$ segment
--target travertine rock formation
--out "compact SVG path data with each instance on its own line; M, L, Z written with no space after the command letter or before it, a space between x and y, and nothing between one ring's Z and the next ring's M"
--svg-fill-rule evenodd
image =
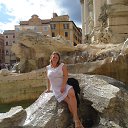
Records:
M56 51L56 50L60 52L62 57L62 61L63 61L68 64L74 64L75 69L74 71L74 68L70 68L70 71L73 70L73 73L83 73L100 74L110 76L126 83L128 83L127 77L128 71L128 64L127 60L128 52L128 39L124 42L116 44L110 43L106 43L100 36L99 39L101 40L97 41L100 43L86 44L80 44L74 47L69 42L65 40L61 37L51 38L53 37L44 36L39 33L30 32L30 33L26 32L19 34L19 43L14 46L13 45L13 49L16 53L17 57L21 58L20 59L20 62L17 69L17 73L20 69L21 74L23 72L28 72L37 69L39 69L49 64L49 57L51 53L51 52ZM75 64L79 63L84 66L80 67L79 67ZM81 67L82 71L79 71Z
M74 61L73 61L73 57L71 55L68 57L64 57L65 62L68 63L69 71L71 73L80 73L93 74L97 74L109 76L128 84L128 46L128 39L126 42L118 44L101 44L83 45L77 46L80 51L82 51L83 52L78 52L75 57ZM73 62L75 62L74 63L70 63ZM66 61L67 60L69 61Z
M128 87L126 86L122 83L114 79L105 76L76 74L78 75L71 75L71 76L76 78L79 80L81 89L80 100L81 101L79 109L79 114L83 124L85 127L102 128L127 128L128 126L128 94ZM7 115L3 117L1 113L0 115L0 124L1 128L5 128L5 126L9 126L7 128L19 126L22 128L74 128L73 125L72 119L68 109L65 103L62 103L58 104L53 95L53 93L42 93L40 96L32 105L25 109L27 116L26 118L26 115L22 116L24 112L19 111L19 117L15 116L14 117L14 112L10 112L8 116L8 120L6 119ZM12 124L8 123L13 119L13 123ZM19 124L15 122L18 120Z
M75 48L72 43L68 41L62 37L58 35L58 36L53 38L53 37L42 35L44 34L39 33L35 33L32 31L22 31L24 32L20 32L18 37L17 38L17 43L15 43L12 47L12 51L15 52L16 56L21 59L20 60L20 61L18 69L21 71L19 72L29 72L29 71L41 68L45 66L49 63L49 58L50 54L54 51L62 51L60 52L67 51L74 51L75 49Z
M23 124L26 119L27 115L26 111L20 106L18 106L14 108L11 108L9 112L1 114L0 115L0 127L3 128L14 128L14 126L18 126Z
M82 92L80 96L81 100L80 115L84 125L93 125L97 128L124 127L128 127L127 116L128 118L128 113L127 109L128 105L127 101L128 95L128 90L127 85L108 77L99 76L81 75L86 73L91 74L102 74L110 76L127 83L127 67L128 69L127 56L128 51L127 48L127 41L119 44L103 44L79 45L73 49L76 51L66 51L60 52L64 62L68 64L69 73L81 73L83 74L77 75L77 79L79 79L81 86ZM57 103L52 94L42 94L36 102L26 109L27 114L27 118L26 118L24 123L16 124L24 128L28 127L33 127L38 128L42 127L47 128L52 127L62 128L66 126L68 128L73 128L73 126L68 110L63 105ZM28 73L20 73L22 74L10 73L4 70L1 73L0 81L1 85L1 92L4 90L4 96L2 92L1 98L1 103L5 103L5 101L9 102L9 100L13 99L13 101L20 100L24 99L24 96L28 98L35 98L39 96L43 90L40 88L43 84L45 88L47 84L46 79L45 69L39 69ZM3 117L1 115L1 125L4 128ZM12 92L15 87L17 94ZM20 118L19 122L23 120L25 118ZM10 126L10 123L6 123L6 125ZM9 91L13 93L11 93L5 93ZM12 117L8 118L12 120ZM61 121L63 123L57 123ZM32 90L30 91L30 86ZM7 87L5 90L5 86Z

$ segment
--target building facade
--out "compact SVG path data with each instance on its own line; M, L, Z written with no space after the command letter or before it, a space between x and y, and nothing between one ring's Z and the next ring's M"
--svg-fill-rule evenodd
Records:
M123 41L125 41L128 36L128 0L80 0L81 4L82 22L82 44L86 38L86 35L90 34L93 32L101 29L101 27L108 28L114 34L116 39L113 43L119 43ZM90 18L91 16L92 18L93 23L91 25ZM105 27L104 25L105 23Z
M7 30L3 32L4 38L4 48L5 60L5 64L10 64L11 65L16 62L15 52L14 54L11 50L11 46L12 48L13 43L15 43L15 30Z
M4 35L2 34L0 34L0 68L1 70L1 66L4 62Z
M43 35L48 35L50 32L50 19L41 20L38 16L39 15L32 15L32 17L27 21L20 21L20 24L19 22L20 25L16 25L15 27L15 31L17 33L15 33L17 37L18 32L26 30L33 30L35 32L40 32L45 34Z
M78 28L75 24L74 22L69 20L69 16L67 15L58 16L56 13L53 13L53 18L51 18L50 27L51 25L51 36L53 37L59 35L60 35L66 38L66 39L71 41L71 43L72 41L74 46L81 43L82 37L82 29Z
M82 37L82 30L76 26L74 22L69 20L69 16L67 15L58 16L56 13L53 13L53 18L49 19L45 19L45 20L40 19L37 15L32 15L32 17L27 21L20 21L20 25L16 25L15 27L16 37L18 33L18 32L26 30L33 30L35 32L43 33L45 35L49 35L53 37L58 36L56 35L60 35L66 38L66 39L71 41L72 43L73 41L73 45L77 45L77 44L81 43Z

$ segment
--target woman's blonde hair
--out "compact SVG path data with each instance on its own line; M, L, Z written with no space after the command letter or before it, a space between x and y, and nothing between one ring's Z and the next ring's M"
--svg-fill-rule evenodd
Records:
M51 54L50 59L50 64L52 64L52 60L51 59L52 55L55 55L56 54L59 58L57 63L59 66L60 62L60 53L56 51L55 51Z

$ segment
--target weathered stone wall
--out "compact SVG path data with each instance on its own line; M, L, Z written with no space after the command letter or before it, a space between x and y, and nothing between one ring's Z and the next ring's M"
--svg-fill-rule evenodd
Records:
M7 103L19 101L26 100L34 100L38 98L39 96L46 88L47 83L46 74L43 68L39 70L33 71L29 73L17 74L9 74L5 76L0 75L0 103Z

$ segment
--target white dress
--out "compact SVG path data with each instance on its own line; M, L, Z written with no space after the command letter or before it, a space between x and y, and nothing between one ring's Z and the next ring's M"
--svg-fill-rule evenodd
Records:
M65 90L62 94L60 91L62 85L63 79L63 73L62 68L64 64L65 63L61 63L58 67L54 68L51 67L51 65L49 65L46 67L47 71L47 76L50 82L50 84L52 88L53 92L55 96L58 101L59 102L60 102L65 99L68 94L69 89L73 87L67 84L66 85Z

